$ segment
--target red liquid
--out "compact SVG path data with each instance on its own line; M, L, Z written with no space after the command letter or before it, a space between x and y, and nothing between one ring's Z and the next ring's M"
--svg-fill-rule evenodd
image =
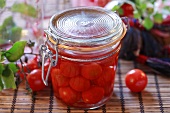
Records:
M51 73L52 77L52 82L55 96L68 106L82 108L92 108L90 109L96 108L101 106L111 97L113 90L114 84L115 74L119 51L104 59L91 62L79 62L71 61L59 58L58 64L57 67L53 68ZM90 58L96 57L96 54L85 55L80 56L79 54L73 54L72 58L83 58L87 57L87 59ZM71 58L71 54L69 56L67 52L63 53L65 51L59 52L60 56L61 54L66 56L66 55ZM116 50L113 50L113 51L105 53L103 54L105 55L110 54ZM99 58L103 56L100 52L100 55L98 55Z

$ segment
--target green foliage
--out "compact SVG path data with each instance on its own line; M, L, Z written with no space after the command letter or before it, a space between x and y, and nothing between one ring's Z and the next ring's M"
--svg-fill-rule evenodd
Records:
M156 0L128 0L126 1L120 2L120 4L113 7L112 10L113 11L118 11L118 13L121 8L121 4L122 5L125 3L129 4L133 7L134 11L133 14L134 18L138 19L141 24L148 30L152 29L152 28L155 22L156 23L160 23L158 24L162 23L163 19L163 15L158 9L158 11L154 9L157 9L155 4ZM165 10L170 13L170 7L166 6L161 9L164 10ZM167 0L164 0L161 2L165 2Z
M0 65L0 91L4 89L12 89L10 88L15 89L16 87L15 78L15 74L18 70L18 66L15 66L17 65L12 62L16 61L21 58L21 57L24 53L24 49L27 43L26 41L18 41L14 43L12 47L8 50L4 50L0 49L0 62L1 60ZM8 63L4 63L5 57L8 61Z
M5 89L9 89L10 88L15 89L16 87L15 81L14 78L14 74L12 70L10 69L9 65L7 65L3 66L5 67L2 72L1 79L2 85L3 83L3 88Z
M15 25L14 20L13 22L13 18L14 17L10 16L9 17L5 19L3 23L0 27L0 37L1 41L0 39L0 44L2 44L6 41L4 40L11 40L12 42L16 42L17 41L21 38L21 34L22 28L19 27Z
M24 49L27 43L26 41L19 41L15 43L14 44L9 50L4 53L4 55L7 59L8 61L13 62L17 61L19 58L20 60L20 58L23 54L24 53Z
M30 16L35 18L36 16L37 18L37 13L36 9L32 6L28 4L20 3L19 4L15 4L13 5L11 10L14 12L18 12L24 15Z
M148 30L150 30L153 26L154 25L153 21L149 18L145 18L143 22L143 26Z
M162 14L158 13L157 13L152 17L154 17L154 21L157 23L161 23L163 21L163 17Z
M6 0L0 0L0 8L3 8L6 4Z

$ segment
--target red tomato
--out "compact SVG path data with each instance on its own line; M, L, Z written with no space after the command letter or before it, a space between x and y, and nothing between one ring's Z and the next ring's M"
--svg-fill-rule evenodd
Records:
M99 78L102 73L102 68L99 64L95 63L91 63L89 64L83 65L81 71L81 75L86 78L92 80Z
M69 83L71 87L72 88L77 91L81 92L86 90L90 88L90 80L87 79L81 76L76 76L78 77L71 78L70 82Z
M131 70L126 74L125 81L127 87L133 92L142 92L140 91L144 90L147 85L148 81L148 79L146 75L142 70L138 69L133 69Z
M115 77L115 68L113 66L109 66L107 67L103 67L103 72L101 76L96 80L95 79L94 83L99 86L104 88L105 94L103 95L107 96L111 94L113 90L114 81Z
M52 84L54 92L54 95L59 98L59 91L58 93L59 88L55 78L56 74L55 71L52 71L51 76L52 80Z
M72 104L76 103L80 98L80 93L79 93L75 91L69 87L61 87L59 90L59 94L61 99L67 104L69 105Z
M93 0L96 4L97 5L103 7L111 0Z
M94 0L89 0L90 2L94 2Z
M60 70L61 74L67 77L74 77L79 75L80 73L80 69L79 65L78 65L75 63L62 61L60 65Z
M42 73L43 72L39 69L35 69L29 73L27 77L27 79L31 89L34 91L38 91L44 89L45 88L45 84L43 83L41 75Z
M101 75L95 82L98 86L105 87L105 86L113 84L115 76L115 70L113 66L109 66L107 67L103 67L103 71Z
M107 86L103 87L104 89L104 96L110 96L112 94L114 86L113 84L109 85L105 85Z
M28 63L23 64L23 70L26 74L26 76L28 72L29 74L32 70L37 69L38 69L39 65L38 67L38 59L39 58L35 57L34 58L28 61ZM22 68L21 64L18 64L19 68L18 72L16 72L20 75L21 79L24 79L24 75L21 70L22 70Z
M123 11L123 15L120 16L122 16L133 17L133 13L134 9L133 8L130 4L126 3L124 3L121 7Z
M85 103L90 104L95 104L99 102L99 100L100 102L104 95L104 89L101 87L94 86L89 89L89 90L82 92L82 98Z
M58 86L61 87L68 86L69 84L69 78L62 75L60 70L58 69L54 69L56 68L52 69L51 74L52 78L54 82L57 82Z

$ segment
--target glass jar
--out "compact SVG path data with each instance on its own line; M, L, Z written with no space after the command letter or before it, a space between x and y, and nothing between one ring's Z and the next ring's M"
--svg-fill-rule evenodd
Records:
M120 17L116 13L107 10L100 7L79 7L66 10L54 15L51 17L48 30L45 30L47 39L41 47L42 63L42 69L44 72L44 61L49 57L51 62L46 76L42 72L42 78L45 84L48 85L48 76L51 75L52 80L52 84L54 91L55 96L68 106L73 107L85 109L93 109L102 106L112 95L114 84L115 75L119 52L121 45L121 40L124 36L126 32L126 28ZM53 66L51 70L49 69Z

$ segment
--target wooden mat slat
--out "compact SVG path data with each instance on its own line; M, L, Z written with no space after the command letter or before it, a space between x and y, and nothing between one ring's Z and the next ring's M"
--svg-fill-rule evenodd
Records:
M33 99L31 95L26 95L27 91L25 89L24 84L21 84L18 89L16 93L16 95L14 95L14 90L5 90L1 92L0 93L0 113L11 113L12 108L14 113L48 113L82 113L139 113L143 112L148 113L170 113L170 78L168 78L159 74L156 75L151 69L145 66L137 65L137 67L143 69L146 73L147 71L148 80L148 84L146 88L141 94L137 93L132 93L126 86L124 81L125 77L125 74L131 69L133 69L136 64L133 63L135 62L120 60L119 65L117 69L117 73L116 77L115 82L114 92L110 100L106 104L106 105L102 107L95 110L90 110L86 111L78 109L73 109L71 108L69 109L53 96L51 87L50 86L46 88L42 91L36 93L35 96L35 100Z

